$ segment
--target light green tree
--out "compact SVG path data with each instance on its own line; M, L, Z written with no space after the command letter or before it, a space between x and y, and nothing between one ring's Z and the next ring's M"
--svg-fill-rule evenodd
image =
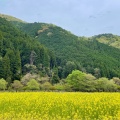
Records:
M51 90L52 86L51 83L47 82L43 83L41 86L42 90L48 90L46 91Z
M86 84L85 81L85 73L82 72L78 70L74 70L73 72L72 70L72 73L68 75L66 81L68 84L68 86L69 84L71 88L75 91L84 91L85 85Z
M27 88L30 90L39 90L40 85L39 84L35 79L31 79L27 84Z
M109 80L108 79L108 78L103 77L101 78L100 78L96 81L97 83L96 89L99 91L103 91L102 92L104 91L107 92L112 91L116 91L117 90L117 86L115 85L113 81Z
M0 90L5 90L7 86L7 82L2 78L1 80L0 78Z

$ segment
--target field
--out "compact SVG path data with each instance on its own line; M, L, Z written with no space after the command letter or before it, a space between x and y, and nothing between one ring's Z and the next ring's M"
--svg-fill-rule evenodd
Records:
M6 92L2 92L4 93L0 93L0 120L120 120L120 93L82 93L76 92L76 93L56 92L21 92L17 93L13 92L14 93Z

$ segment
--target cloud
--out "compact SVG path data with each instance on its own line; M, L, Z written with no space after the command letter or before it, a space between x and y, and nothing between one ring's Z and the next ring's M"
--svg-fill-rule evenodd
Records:
M96 19L96 16L92 15L90 15L89 18L92 19Z

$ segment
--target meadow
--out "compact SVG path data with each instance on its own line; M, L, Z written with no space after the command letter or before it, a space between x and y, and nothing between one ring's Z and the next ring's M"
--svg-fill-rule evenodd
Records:
M120 120L120 93L90 93L70 92L17 92L1 92L0 95L0 120Z

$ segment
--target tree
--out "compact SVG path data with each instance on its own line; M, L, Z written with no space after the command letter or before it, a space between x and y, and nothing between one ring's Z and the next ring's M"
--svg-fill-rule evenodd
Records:
M53 73L52 80L51 82L53 83L51 84L55 84L59 82L59 78L57 74Z
M43 90L49 90L53 87L52 86L49 82L46 82L42 84L41 87Z
M61 91L65 91L65 85L63 84L57 83L59 84L55 84L54 86L56 90Z
M8 83L9 85L11 81L11 76L10 65L10 61L8 56L6 54L3 58L3 67L4 73L4 77Z
M120 79L117 77L113 77L112 81L116 84L120 86Z
M10 68L12 75L12 80L16 79L20 79L21 73L21 61L20 54L19 50L14 51L9 49L8 49L6 54L8 57L10 61Z
M34 65L29 64L25 64L23 68L23 72L24 74L29 73L36 73L37 71L37 67Z
M16 90L16 92L23 87L23 86L20 81L16 80L14 80L14 82L12 84L12 88Z
M85 85L85 73L82 72L78 70L73 70L71 74L68 75L66 81L68 84L68 86L69 84L71 88L76 91L84 91Z
M7 86L7 82L2 78L1 80L0 78L0 90L5 90Z
M56 64L56 59L54 54L52 53L54 52L49 51L50 59L50 68L53 68Z
M48 51L46 50L44 50L44 59L43 66L48 67L50 66L50 59L48 53Z
M101 92L105 92L103 91L107 92L112 91L116 91L117 90L117 86L115 85L113 81L108 80L108 78L102 77L104 78L100 78L96 81L97 83L96 89Z
M91 74L85 74L85 79L88 80L96 80L96 78Z
M101 77L100 70L99 68L95 68L94 71L94 75L96 78L100 78Z
M60 78L59 79L58 73L58 69L54 67L53 70L51 83L54 84L58 83Z
M39 84L35 79L31 79L27 84L27 88L30 90L39 90Z
M96 83L96 78L91 74L85 74L85 81L86 85L84 89L86 91L91 92L96 91L96 87L95 89Z
M3 64L3 60L1 56L0 59L0 78L4 78L4 73Z
M69 74L74 70L76 69L76 66L74 62L68 61L67 62L63 70L63 76L65 79L68 75Z
M3 53L3 38L1 30L0 32L0 54L2 57Z

